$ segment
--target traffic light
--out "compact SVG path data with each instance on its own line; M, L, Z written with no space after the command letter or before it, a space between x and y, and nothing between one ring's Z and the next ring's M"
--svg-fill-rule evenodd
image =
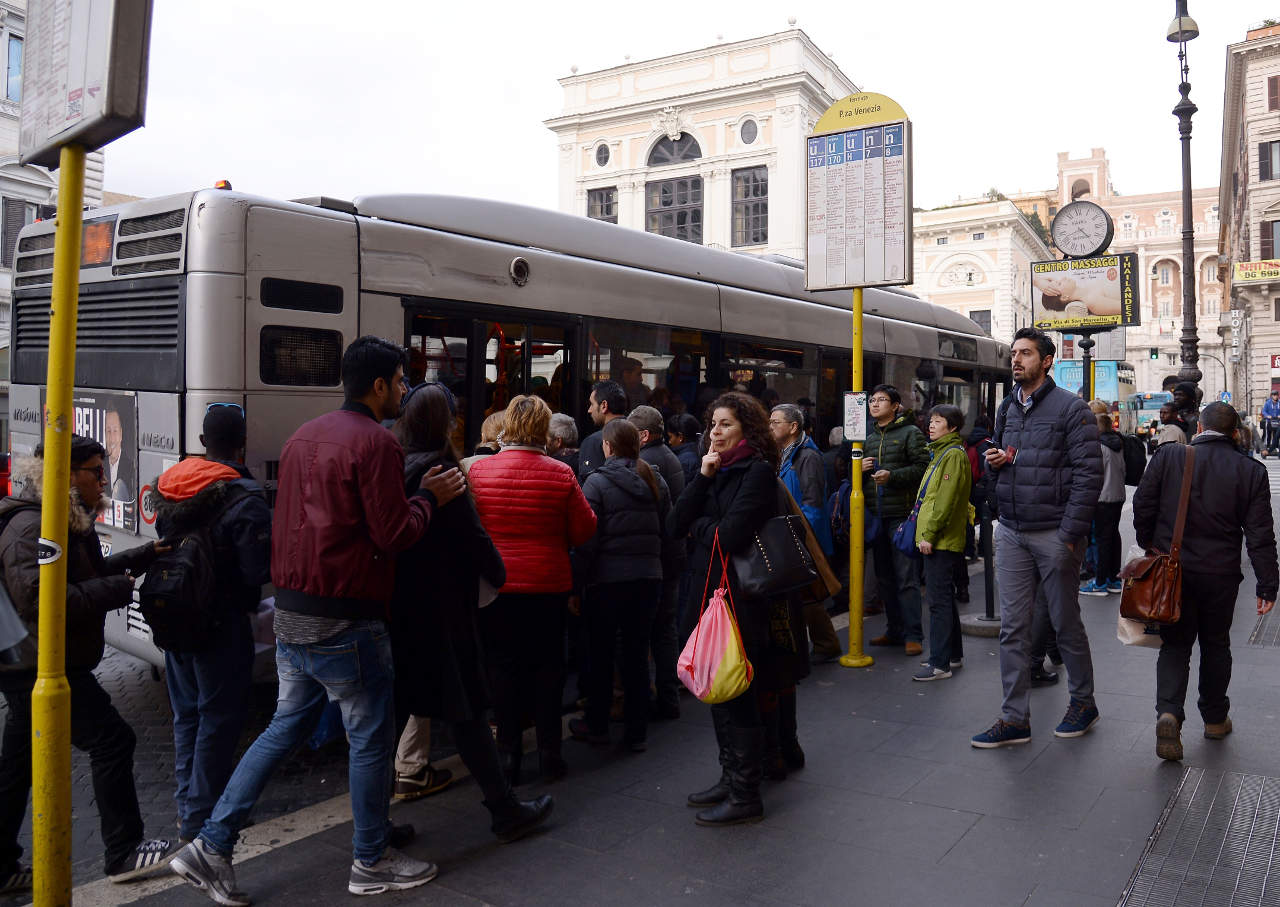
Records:
M1150 347L1149 350L1149 358L1152 360L1159 360L1159 351L1157 347Z

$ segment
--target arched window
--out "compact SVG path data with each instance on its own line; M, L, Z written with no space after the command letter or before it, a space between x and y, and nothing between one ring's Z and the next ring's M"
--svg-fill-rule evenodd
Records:
M667 137L662 138L653 148L648 159L648 166L653 167L673 164L696 160L701 158L701 152L700 147L692 135L682 132L679 137L674 141Z
M1071 197L1072 201L1091 194L1091 188L1088 182L1082 178L1074 182L1071 189Z

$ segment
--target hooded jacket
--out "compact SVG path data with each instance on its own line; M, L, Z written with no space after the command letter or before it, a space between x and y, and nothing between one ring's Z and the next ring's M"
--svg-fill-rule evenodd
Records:
M128 605L133 599L134 579L124 572L140 575L155 558L151 544L104 557L94 526L95 514L85 508L75 488L71 489L68 516L67 570L65 671L92 671L103 657L105 614ZM0 501L0 521L7 521L0 538L0 563L3 567L4 580L17 614L28 630L30 643L36 643L39 611L39 577L38 550L43 496L43 461L36 458L15 458L14 483L18 493ZM35 661L24 660L0 672L0 685L7 689L28 688L35 682Z
M167 470L152 483L151 503L157 515L157 532L163 538L209 525L214 548L214 564L219 582L217 597L232 614L257 610L262 586L270 582L271 530L272 516L261 487L242 464L191 456ZM229 497L240 496L228 504Z
M655 498L648 484L639 474L635 460L621 457L611 457L589 475L582 490L596 517L596 532L589 541L574 550L575 576L588 585L645 580L661 580L663 576L662 557L665 522L671 506L669 491L660 473L654 471L660 497Z
M1017 399L1017 390L999 407L993 439L1000 449L1015 448L1015 459L996 471L996 494L1001 525L1016 531L1039 531L1056 529L1063 540L1072 544L1088 535L1103 481L1097 419L1080 397L1058 387L1051 377L1047 377L1025 408Z
M890 523L898 523L909 515L929 458L926 438L907 413L903 413L883 427L872 420L868 428L868 438L864 446L864 456L875 458L875 467L863 474L864 492L868 507L875 510L878 517ZM891 473L888 481L877 494L877 486L871 475L883 468Z
M664 441L655 439L640 450L640 458L650 466L664 482L668 491L669 505L679 498L686 484L686 480L682 464L676 455ZM664 533L662 560L665 579L672 580L680 576L687 564L687 547L683 538L675 538L668 536ZM665 512L663 518L665 523Z
M1123 441L1119 434L1113 431L1099 431L1099 437L1103 469L1103 483L1099 498L1099 503L1113 503L1122 502L1126 499L1125 482L1125 466L1123 450Z
M959 434L952 431L927 444L933 459L920 484L925 493L917 519L916 542L926 541L936 549L957 552L964 552L969 513L969 499L972 481L971 466Z
M1262 463L1240 453L1230 439L1218 433L1201 433L1190 442L1195 452L1193 478L1181 550L1181 565L1186 572L1241 577L1241 543L1244 542L1257 579L1256 596L1274 602L1280 580L1267 470ZM1133 498L1133 518L1139 546L1169 551L1178 508L1186 451L1182 445L1161 446L1152 457Z

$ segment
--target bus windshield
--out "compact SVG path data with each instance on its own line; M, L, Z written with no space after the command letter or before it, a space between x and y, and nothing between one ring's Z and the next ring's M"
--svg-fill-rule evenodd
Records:
M1135 394L1130 397L1133 408L1139 410L1159 410L1166 402L1172 402L1172 394L1168 392L1149 392L1140 394Z

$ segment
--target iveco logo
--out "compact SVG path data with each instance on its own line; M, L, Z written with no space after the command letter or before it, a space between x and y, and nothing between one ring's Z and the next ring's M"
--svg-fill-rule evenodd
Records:
M14 422L35 425L39 425L42 417L39 409L18 408L12 412L12 418Z
M141 446L150 449L173 450L177 447L174 437L158 433L147 432L142 434L140 438L140 442Z

